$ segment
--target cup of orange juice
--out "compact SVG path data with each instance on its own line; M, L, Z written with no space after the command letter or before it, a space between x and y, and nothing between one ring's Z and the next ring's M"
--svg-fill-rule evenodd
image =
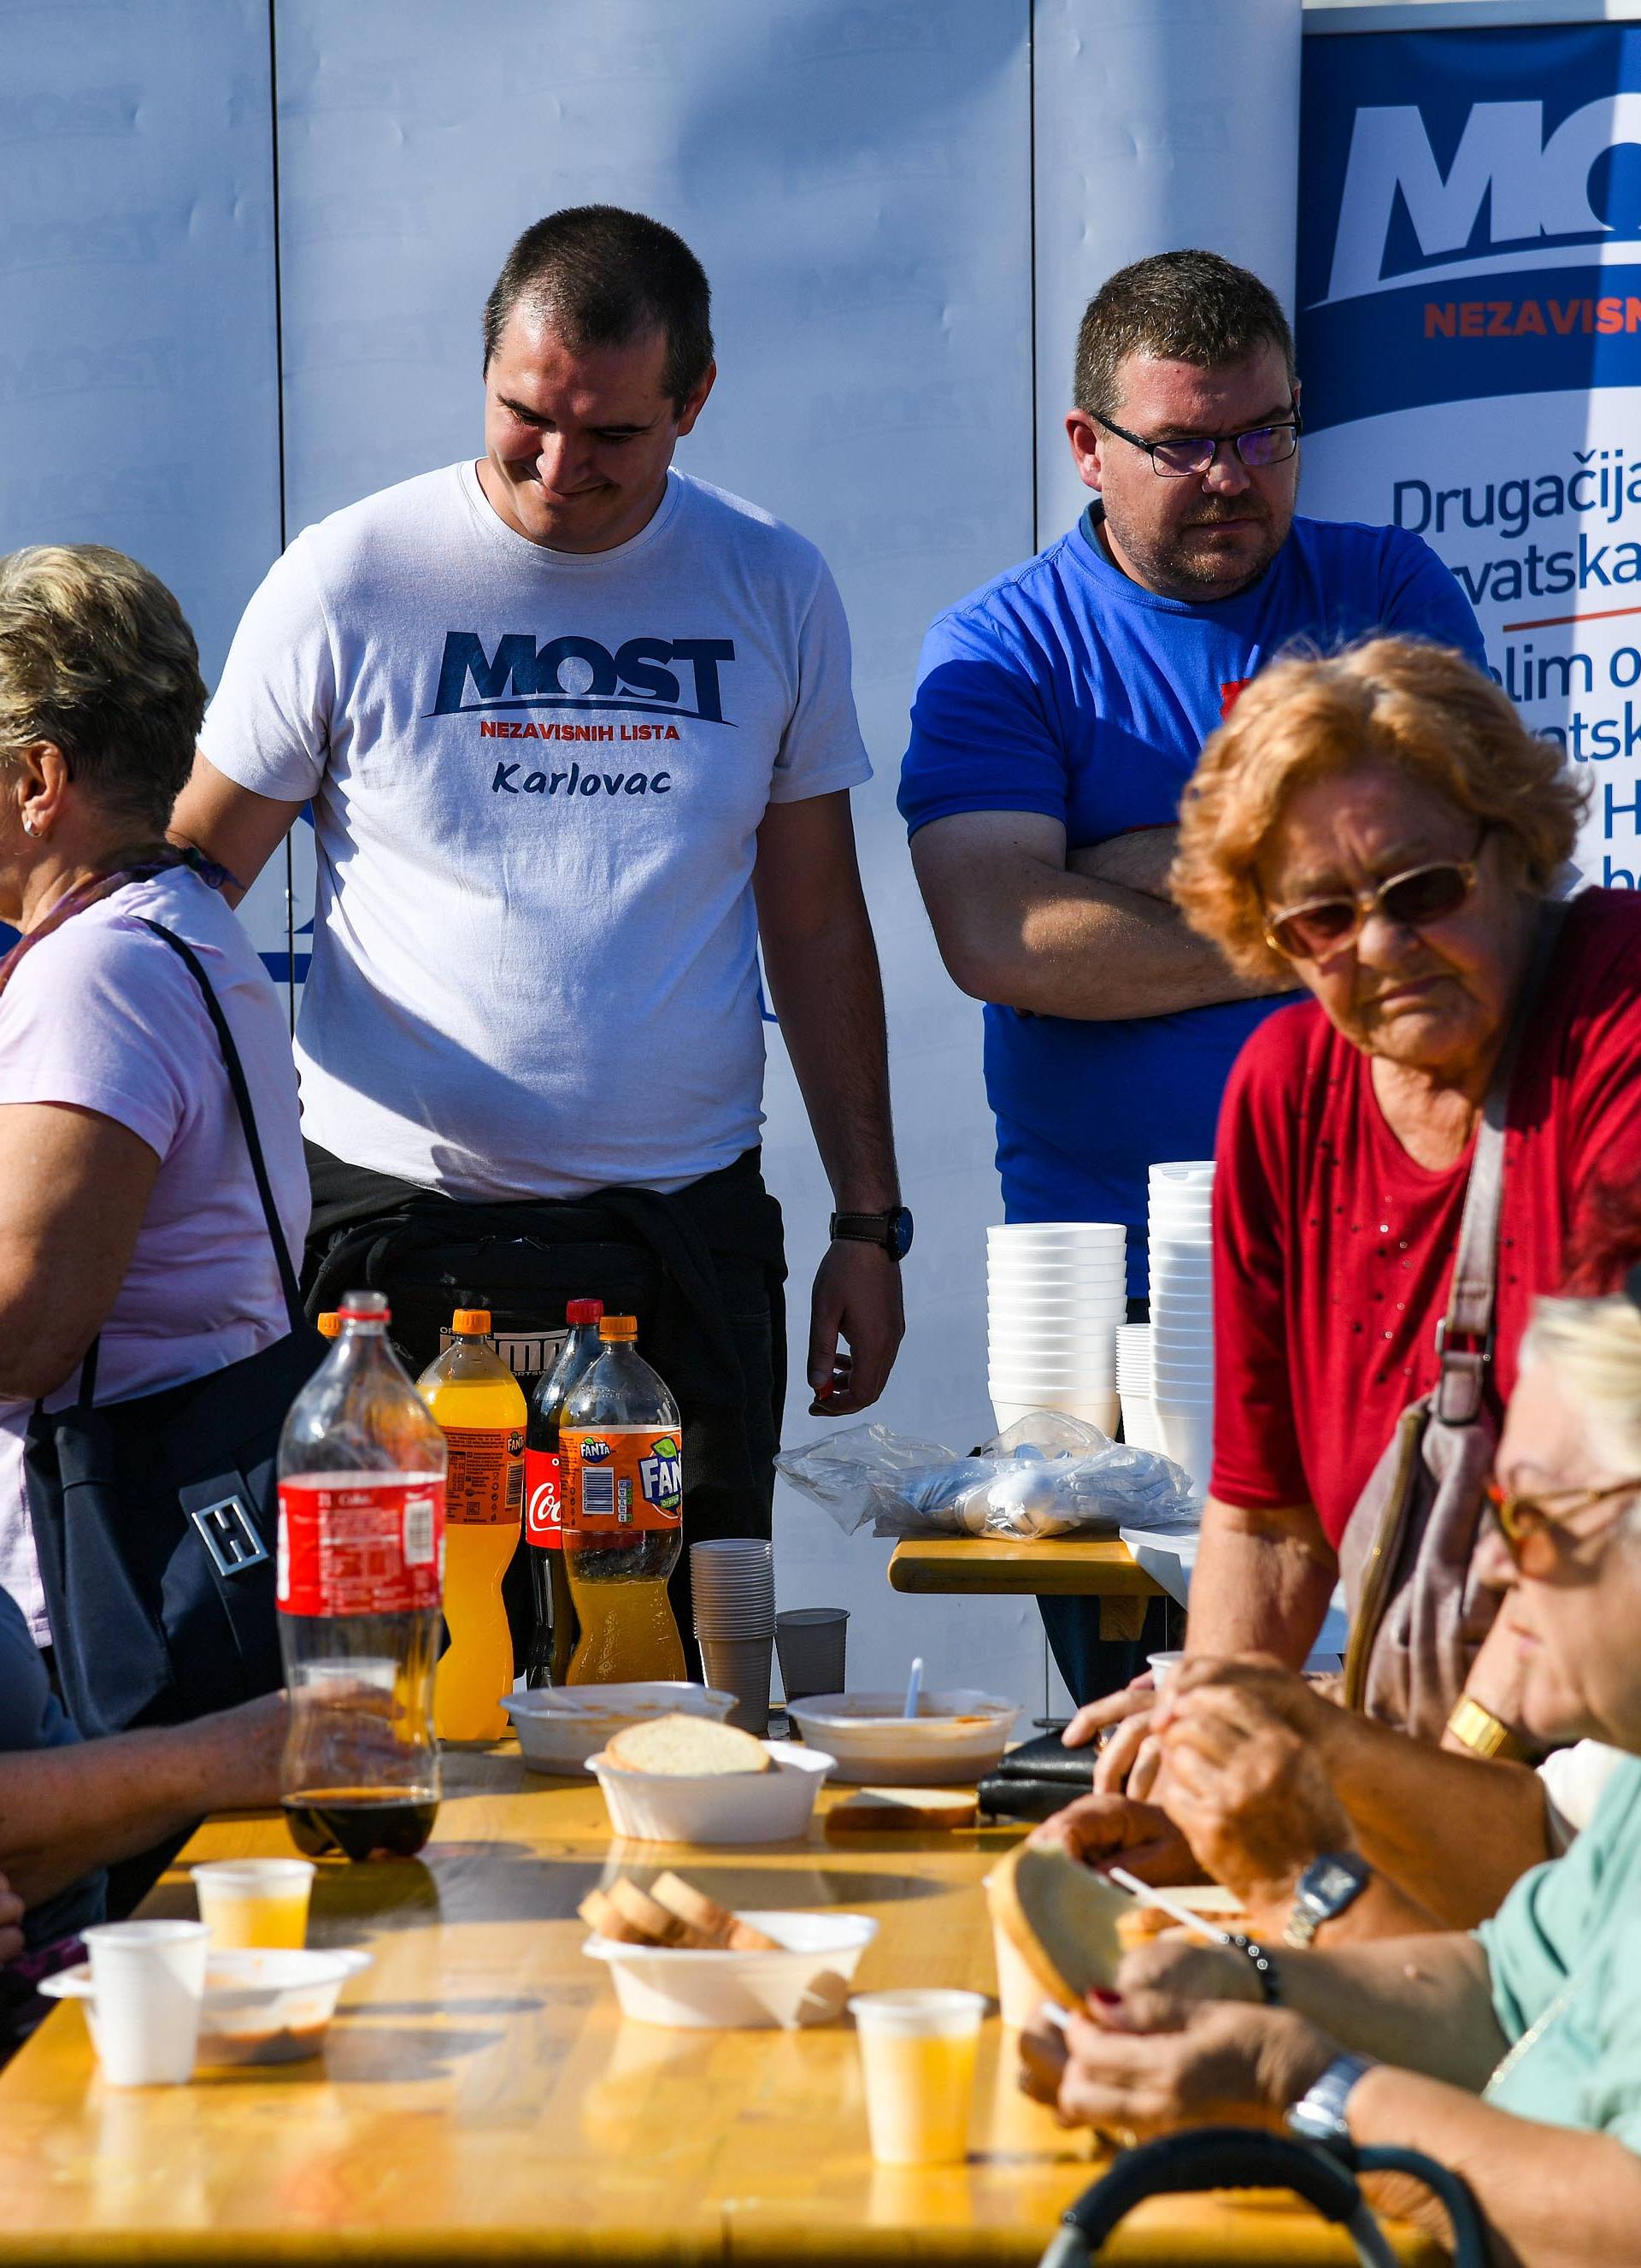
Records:
M275 1858L209 1862L195 1865L192 1870L200 1915L217 1948L301 1948L305 1946L310 1896L315 1867L305 1859Z
M953 1990L902 1990L855 1996L849 2002L859 2040L872 2154L880 2165L921 2165L961 2161L966 2156L980 2024L988 2003L979 1993Z

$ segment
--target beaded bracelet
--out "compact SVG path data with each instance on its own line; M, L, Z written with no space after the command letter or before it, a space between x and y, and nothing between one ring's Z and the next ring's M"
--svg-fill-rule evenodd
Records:
M1226 1933L1225 1942L1229 1947L1241 1953L1251 1962L1258 1977L1262 1999L1266 2005L1280 2005L1282 2001L1280 1981L1275 1960L1271 1954L1258 1942L1241 1933Z

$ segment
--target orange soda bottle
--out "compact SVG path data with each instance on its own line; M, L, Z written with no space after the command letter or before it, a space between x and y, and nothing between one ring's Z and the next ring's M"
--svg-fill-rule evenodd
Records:
M605 1315L599 1325L601 1352L574 1386L564 1405L560 1428L565 1566L580 1632L565 1681L570 1685L682 1678L687 1675L682 1643L667 1595L667 1580L678 1560L682 1541L681 1426L677 1405L657 1373L636 1351L637 1322L629 1316Z
M422 1373L416 1388L443 1431L448 1449L444 1609L452 1642L437 1666L434 1709L435 1730L445 1741L478 1742L504 1738L509 1722L499 1703L513 1683L512 1641L501 1593L502 1580L519 1544L522 1520L526 1403L515 1376L489 1343L491 1314L484 1309L457 1309L452 1318L453 1344Z

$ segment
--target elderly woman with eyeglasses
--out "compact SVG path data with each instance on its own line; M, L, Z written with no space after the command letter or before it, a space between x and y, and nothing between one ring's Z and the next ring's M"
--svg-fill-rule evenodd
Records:
M1072 2121L1147 2133L1210 2119L1290 2116L1300 2130L1332 2145L1412 2144L1463 2175L1491 2225L1500 2257L1533 2268L1641 2263L1641 1269L1625 1297L1541 1302L1520 1351L1520 1375L1499 1447L1486 1573L1505 1594L1498 1631L1520 1660L1523 1721L1544 1739L1593 1738L1624 1750L1588 1828L1566 1856L1534 1868L1475 1933L1409 1936L1328 1952L1277 1950L1263 1976L1241 1951L1164 1942L1126 1957L1114 1992L1099 1997L1059 2035L1028 2033L1023 2084Z
M1215 1227L1216 1406L1213 1470L1191 1601L1189 1652L1222 1658L1256 1651L1302 1665L1339 1575L1338 1545L1351 1513L1409 1403L1432 1388L1477 1123L1532 966L1542 909L1572 850L1582 799L1556 745L1528 732L1507 696L1456 652L1384 637L1326 659L1288 659L1262 672L1205 747L1184 807L1174 891L1187 917L1244 975L1291 972L1312 998L1270 1018L1245 1046L1228 1086L1219 1124ZM1534 1297L1558 1287L1579 1206L1599 1177L1641 1179L1641 902L1633 893L1589 890L1566 907L1510 1083L1494 1327L1483 1376L1494 1418L1514 1385L1519 1344ZM1102 1785L1117 1785L1139 1742L1145 1697L1130 1692L1083 1711L1069 1740L1130 1716L1100 1765Z

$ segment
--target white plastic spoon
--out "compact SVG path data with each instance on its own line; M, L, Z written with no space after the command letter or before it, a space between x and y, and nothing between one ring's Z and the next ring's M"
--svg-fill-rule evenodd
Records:
M902 1714L905 1719L915 1719L918 1715L924 1665L923 1657L915 1657L911 1664Z

